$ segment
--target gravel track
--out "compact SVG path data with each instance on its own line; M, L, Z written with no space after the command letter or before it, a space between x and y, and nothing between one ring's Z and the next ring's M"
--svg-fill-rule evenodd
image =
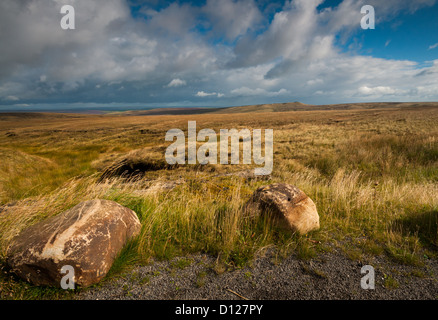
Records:
M281 260L277 259L274 250L270 250L261 257L256 258L249 267L218 272L214 257L202 254L198 254L166 261L156 261L144 266L138 266L116 278L104 282L97 286L81 291L76 298L84 300L123 300L127 299L142 300L227 300L240 299L263 300L331 300L345 299L366 300L438 300L438 264L436 260L426 260L424 266L418 267L399 265L383 255L370 258L361 262L351 260L338 250L328 253L322 253L310 260L301 260L292 255ZM362 265L372 265L375 270L375 290L361 288L361 278L366 274L361 274Z

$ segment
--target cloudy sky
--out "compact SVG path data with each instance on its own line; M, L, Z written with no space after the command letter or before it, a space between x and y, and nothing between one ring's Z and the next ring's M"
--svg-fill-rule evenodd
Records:
M119 0L0 0L0 109L130 107L182 106L225 106L296 101L312 104L319 104L370 101L438 101L438 0L303 0L281 1L247 0L161 1ZM62 18L61 7L68 4L75 8L75 30L62 30L60 23ZM372 5L375 10L375 29L362 30L362 5Z

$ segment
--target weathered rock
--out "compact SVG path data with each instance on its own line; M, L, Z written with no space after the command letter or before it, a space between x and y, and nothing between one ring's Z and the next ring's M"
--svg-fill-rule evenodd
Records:
M65 212L29 227L16 237L8 251L7 262L13 272L22 278L36 285L60 286L60 280L65 275L61 273L61 268L67 264L74 268L75 283L83 287L97 283L107 274L116 256L128 240L140 232L141 225L135 212L112 201L104 200L89 200L81 203Z
M271 213L274 219L281 225L294 232L304 234L308 232L319 228L319 216L315 204L305 193L293 185L281 183L276 183L269 185L260 187L255 191L246 205L246 211L252 214L262 214Z

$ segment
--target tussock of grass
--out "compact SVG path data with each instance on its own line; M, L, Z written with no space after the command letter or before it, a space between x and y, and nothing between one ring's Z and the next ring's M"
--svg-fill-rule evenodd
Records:
M118 176L129 178L141 178L145 172L163 170L172 168L172 165L167 164L163 156L164 151L160 153L150 148L144 148L146 149L133 150L124 155L121 155L111 162L105 159L99 162L95 162L95 166L99 168L102 172L101 181L107 178Z

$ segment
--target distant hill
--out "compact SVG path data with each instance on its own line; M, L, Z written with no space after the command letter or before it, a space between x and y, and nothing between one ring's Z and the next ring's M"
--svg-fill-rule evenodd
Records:
M159 108L147 110L135 110L113 113L107 113L110 115L118 114L124 116L154 115L174 115L197 114L201 114L210 113L214 114L237 113L251 113L274 112L281 112L305 110L310 110L317 106L308 105L298 102L292 102L290 103L264 104L232 107L212 108L193 107L171 108Z
M59 113L39 112L41 111L33 112L0 112L0 121L7 120L7 121L20 120L20 121L25 120L51 119L68 118L76 118L86 116L78 113Z
M212 113L250 113L273 112L303 111L330 110L347 110L370 109L395 108L404 108L404 109L420 107L431 107L435 108L438 107L438 102L383 102L361 103L330 104L324 105L311 105L298 102L292 102L288 103L264 104L256 105L252 105L237 107L231 107L213 111Z
M114 113L108 113L109 115L113 115L117 114L125 116L129 116L152 115L177 115L194 114L198 114L211 113L220 110L228 108L208 108L186 107L179 108L159 108L147 110L136 110L126 111Z
M266 104L239 106L235 107L211 108L198 108L194 107L190 108L161 108L146 110L136 110L113 113L108 113L108 115L113 115L117 114L121 116L160 115L179 115L202 114L215 114L250 113L279 112L302 111L333 110L348 110L371 109L400 108L407 109L421 107L438 108L438 102L383 102L361 103L328 104L326 105L311 105L298 102L290 102L288 103L282 103Z
M252 105L233 107L224 108L220 110L215 110L211 113L250 113L273 112L282 112L293 111L306 110L313 109L314 106L301 103L302 102L292 102L288 103L263 104L256 105Z

